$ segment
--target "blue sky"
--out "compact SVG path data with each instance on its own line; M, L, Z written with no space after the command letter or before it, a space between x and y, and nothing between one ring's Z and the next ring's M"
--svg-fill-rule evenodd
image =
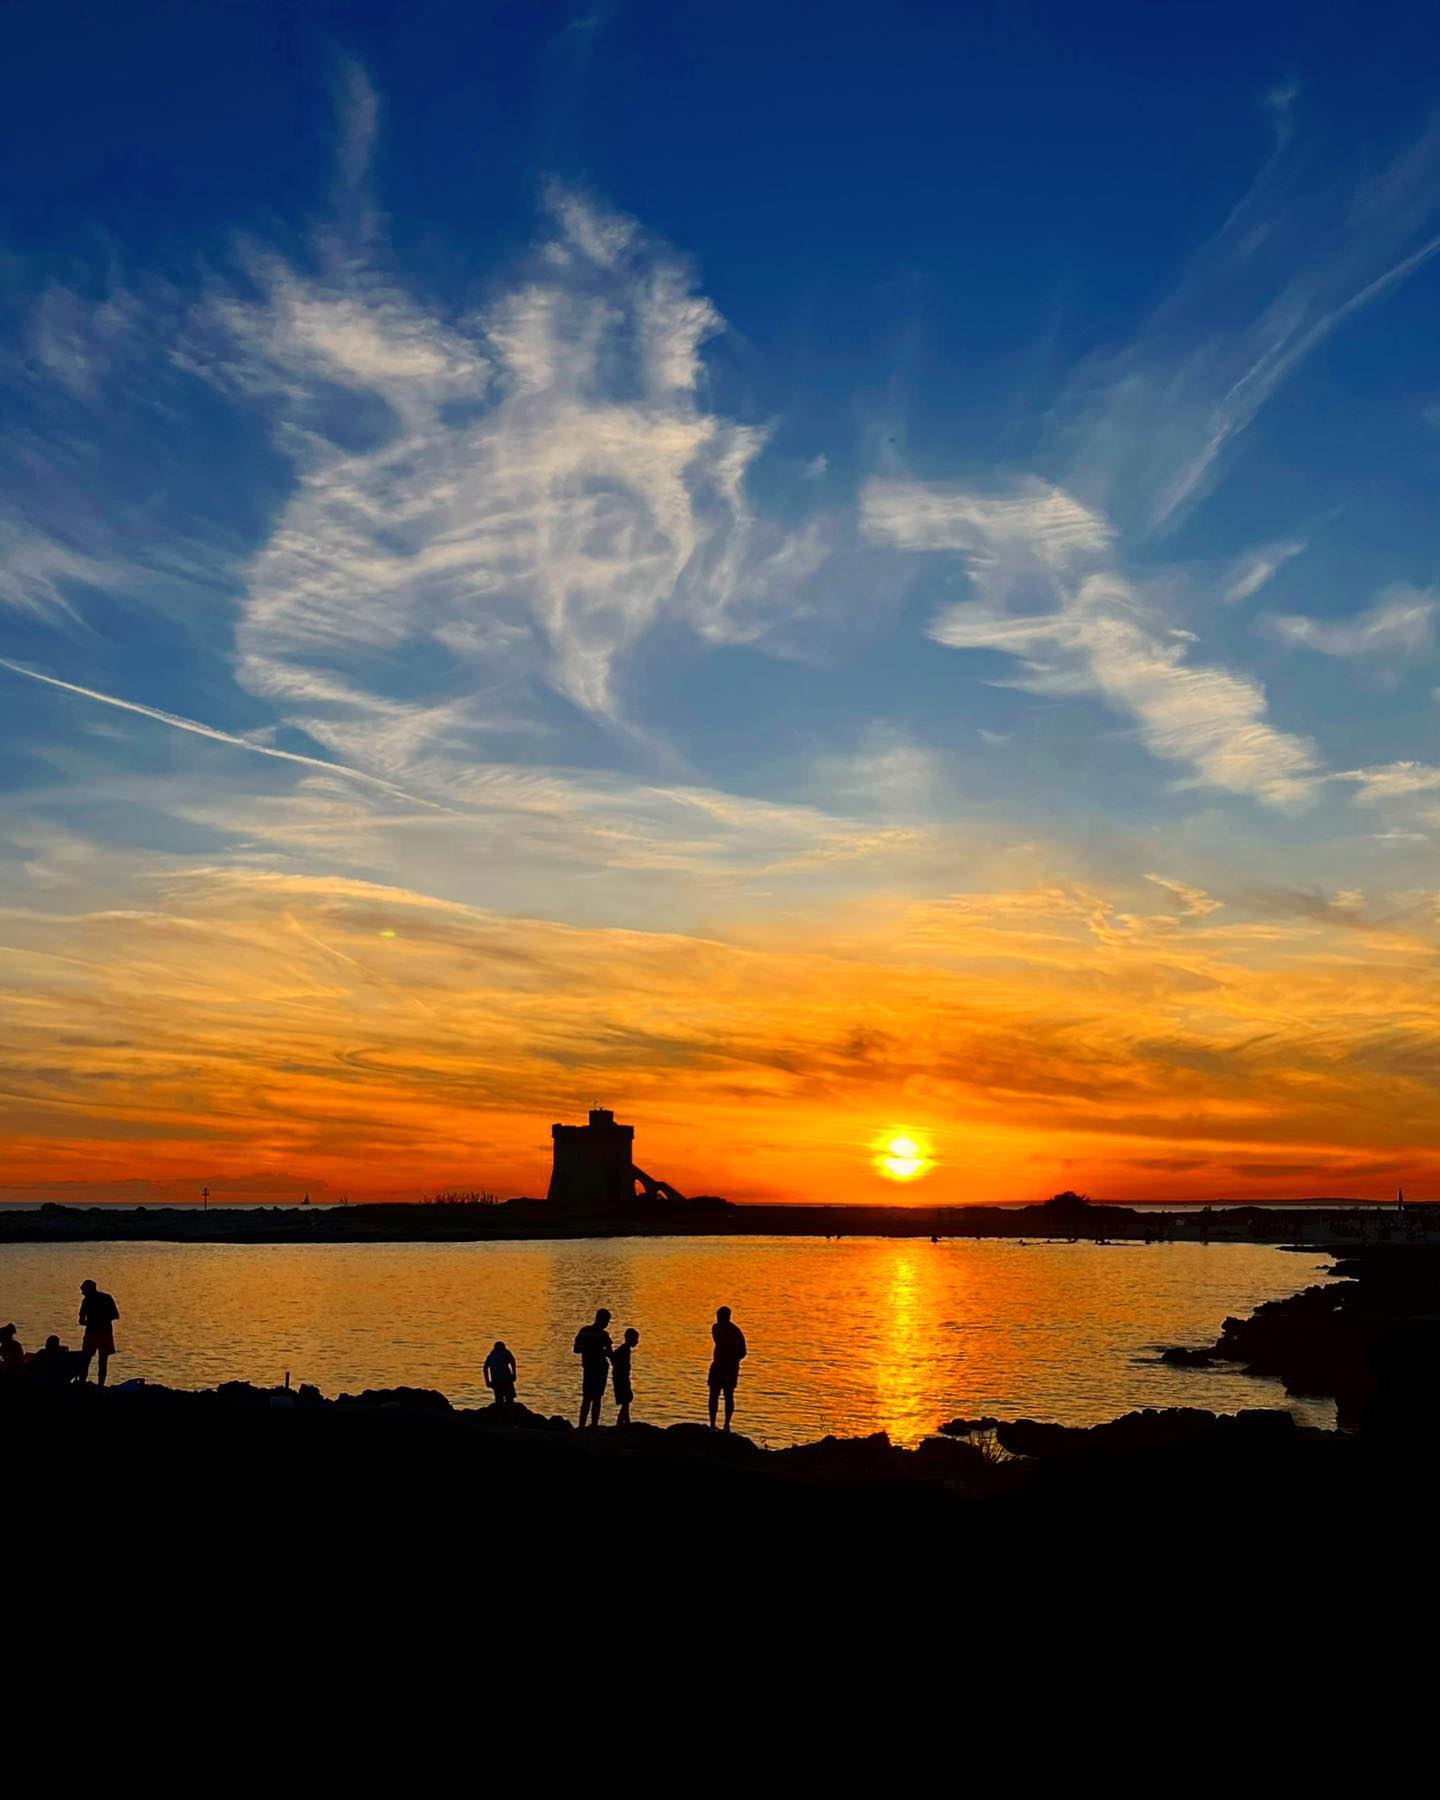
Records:
M857 1031L894 937L888 909L962 903L1002 918L1084 918L1098 957L1126 932L1234 930L1205 954L1314 974L1362 935L1369 1048L1340 1047L1327 1011L1324 1057L1427 1087L1435 1038L1427 1001L1394 1043L1392 998L1428 993L1440 805L1435 604L1440 418L1440 156L1433 12L1417 6L426 5L23 7L10 13L0 75L0 143L12 178L0 216L0 870L10 923L17 1140L25 1168L135 1135L176 1136L186 1067L215 1072L184 1023L217 1002L157 939L137 967L124 920L214 931L211 962L278 902L333 972L350 952L304 923L306 905L430 904L506 921L777 948L807 931L858 966ZM502 1122L619 1080L608 1027L579 1051L494 1079L495 1141L457 1135L447 1156L516 1155ZM1191 1063L1233 1028L1179 1000L1126 1054ZM876 1117L1004 1112L996 1087L945 1096L893 1070ZM264 1145L275 1167L332 1155L338 1117L320 1109ZM972 950L1041 991L1057 976L1040 923L1023 946ZM292 993L234 1056L271 1059ZM215 1142L257 1129L234 1098L205 1127ZM1108 975L1071 944L1062 980L1103 990ZM89 970L54 986L80 928L96 940ZM654 1044L656 1092L697 1049ZM56 1015L104 1014L70 1053ZM1246 980L1206 964L1206 994ZM522 1029L490 996L495 1032Z

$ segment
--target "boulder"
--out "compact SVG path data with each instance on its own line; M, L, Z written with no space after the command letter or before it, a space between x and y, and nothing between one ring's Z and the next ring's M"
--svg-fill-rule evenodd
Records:
M366 1389L358 1395L341 1394L334 1403L339 1406L394 1407L409 1411L440 1413L447 1413L452 1410L450 1402L446 1396L436 1390L402 1387L377 1390Z

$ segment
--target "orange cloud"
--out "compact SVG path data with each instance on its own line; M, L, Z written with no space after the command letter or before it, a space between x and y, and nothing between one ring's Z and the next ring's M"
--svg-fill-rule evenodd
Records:
M286 1190L414 1193L452 1185L534 1193L545 1187L549 1124L603 1100L638 1125L640 1160L684 1189L760 1197L948 1203L1024 1197L1072 1184L1120 1197L1392 1190L1397 1177L1419 1185L1440 1162L1433 1094L1440 1044L1433 899L1421 895L1372 917L1356 897L1332 905L1283 894L1252 898L1240 917L1180 883L1173 911L1128 910L1119 896L1063 883L921 903L879 899L831 909L800 926L772 920L706 936L579 927L497 914L360 881L203 869L172 876L125 910L0 914L5 1017L0 1069L9 1185L153 1179L157 1196L206 1179L258 1194ZM871 1161L879 1132L922 1133L935 1166L904 1191L882 1182Z

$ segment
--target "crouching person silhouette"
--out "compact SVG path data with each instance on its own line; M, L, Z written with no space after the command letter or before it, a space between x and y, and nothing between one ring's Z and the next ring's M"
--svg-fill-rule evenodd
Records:
M517 1367L514 1357L503 1341L496 1341L483 1366L484 1384L493 1391L495 1406L504 1408L515 1403Z

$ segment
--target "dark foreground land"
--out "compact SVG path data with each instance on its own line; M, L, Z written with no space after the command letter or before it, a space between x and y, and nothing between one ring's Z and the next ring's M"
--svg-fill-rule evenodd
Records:
M631 1581L682 1568L725 1568L742 1583L758 1557L883 1568L897 1559L938 1579L1049 1545L1089 1555L1191 1556L1206 1546L1322 1548L1326 1559L1403 1542L1428 1561L1437 1535L1434 1447L1440 1419L1440 1248L1367 1247L1339 1265L1339 1279L1227 1322L1214 1345L1177 1347L1172 1358L1196 1365L1196 1399L1203 1400L1206 1364L1217 1359L1281 1378L1292 1392L1335 1396L1343 1431L1309 1431L1276 1409L1217 1416L1202 1409L1139 1413L1087 1430L1029 1421L953 1420L914 1452L877 1437L770 1450L693 1425L580 1432L522 1409L459 1411L437 1392L403 1389L337 1398L230 1383L214 1391L0 1385L0 1435L13 1495L45 1493L44 1526L91 1540L98 1532L146 1559L270 1551L302 1580L314 1577L311 1556L328 1564L354 1557L369 1574L402 1552L422 1564L454 1558L506 1581L529 1569Z
M1102 1204L1048 1202L1024 1207L967 1206L737 1205L712 1196L686 1200L637 1200L633 1208L598 1210L524 1198L497 1203L182 1208L44 1205L34 1209L0 1210L0 1243L149 1241L213 1243L295 1243L440 1242L645 1236L719 1236L1025 1238L1113 1241L1235 1241L1323 1246L1379 1242L1440 1242L1440 1205L1425 1204L1400 1212L1317 1200L1278 1207L1220 1206L1206 1212L1165 1212Z
M655 1779L704 1794L791 1782L826 1791L1060 1779L1170 1789L1215 1761L1217 1781L1304 1787L1305 1757L1323 1757L1325 1792L1361 1757L1419 1767L1430 1712L1440 1378L1440 1248L1385 1245L1348 1257L1337 1280L1227 1323L1214 1345L1184 1346L1202 1399L1207 1355L1279 1376L1296 1391L1336 1395L1346 1431L1311 1432L1272 1410L1221 1418L1201 1410L1138 1414L1086 1431L1027 1421L953 1420L913 1453L874 1437L770 1451L693 1426L576 1432L564 1421L453 1410L441 1395L408 1389L336 1399L235 1385L211 1391L0 1388L7 1725L13 1786L70 1771L113 1786L120 1732L138 1740L148 1792L298 1784L420 1795L483 1779L648 1789Z

